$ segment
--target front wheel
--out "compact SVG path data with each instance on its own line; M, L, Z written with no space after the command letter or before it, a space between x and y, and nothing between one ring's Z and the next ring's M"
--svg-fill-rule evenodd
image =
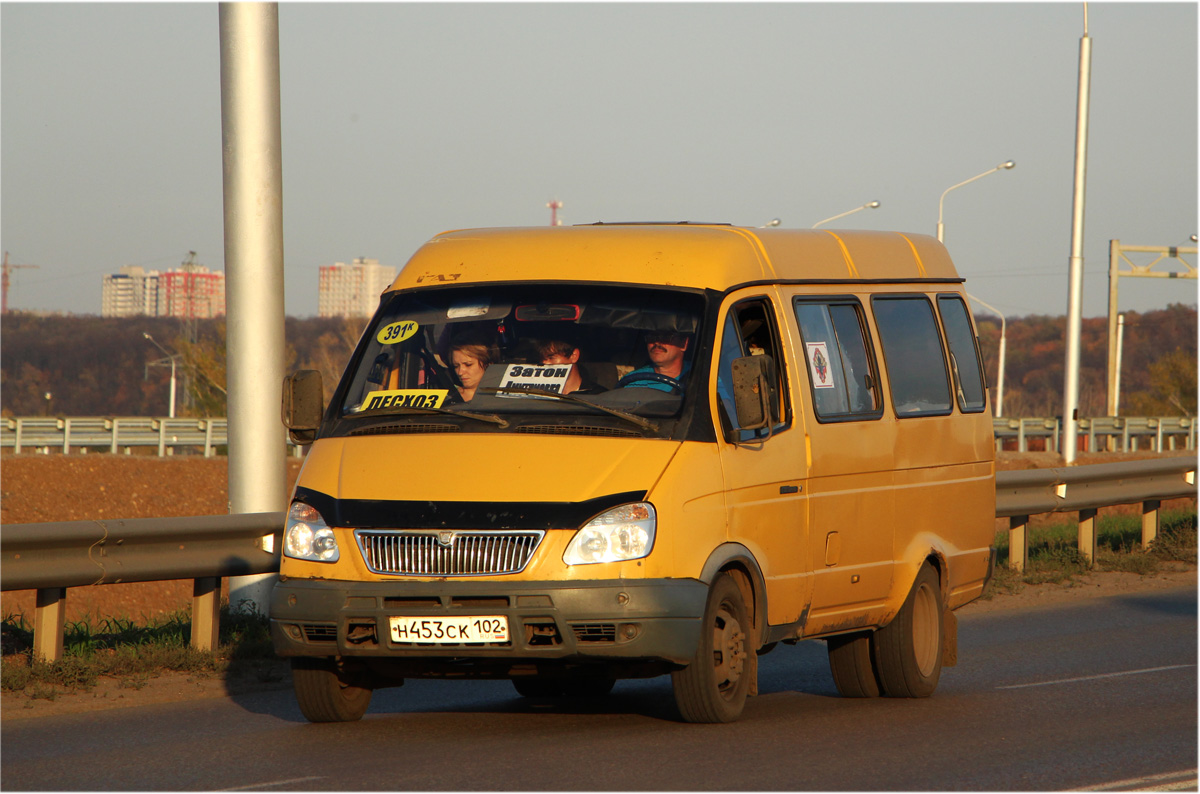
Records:
M877 674L882 694L891 697L927 697L932 695L938 684L942 663L944 622L940 582L936 569L926 561L920 570L909 595L897 616L892 622L876 631L873 638Z
M751 621L741 589L730 574L722 574L714 582L709 592L704 615L699 646L691 663L683 669L672 673L672 683L676 703L683 720L695 723L713 723L732 722L740 717L753 682L756 666L750 643Z
M305 718L311 722L348 722L360 720L369 706L373 694L372 689L348 681L340 674L333 660L302 657L292 658L293 686L298 704Z

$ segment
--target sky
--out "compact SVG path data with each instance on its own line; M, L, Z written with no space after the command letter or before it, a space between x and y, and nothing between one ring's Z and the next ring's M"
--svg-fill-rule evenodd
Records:
M279 7L286 313L300 318L317 314L317 267L367 256L398 268L429 238L451 228L548 225L552 199L564 224L623 221L708 221L804 228L872 201L881 203L821 227L935 233L942 191L1011 159L1017 164L947 193L944 203L945 242L971 294L1009 317L1067 314L1080 45L1085 16L1083 3L281 3ZM0 242L12 263L38 266L11 270L10 310L99 314L102 277L128 264L163 270L178 267L191 251L209 269L224 270L219 33L216 3L0 3ZM1197 229L1197 4L1093 2L1086 7L1092 59L1085 215L1083 316L1106 315L1110 239L1126 245L1190 246ZM1141 311L1197 301L1196 280L1121 278L1120 309ZM1155 270L1181 270L1169 260Z

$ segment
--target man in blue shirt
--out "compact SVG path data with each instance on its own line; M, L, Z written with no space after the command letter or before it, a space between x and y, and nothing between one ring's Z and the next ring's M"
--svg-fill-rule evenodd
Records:
M636 387L649 388L682 395L683 390L682 377L690 370L690 362L684 360L690 341L687 335L673 332L650 332L646 334L647 354L652 364L634 370L623 377L618 385L625 387Z

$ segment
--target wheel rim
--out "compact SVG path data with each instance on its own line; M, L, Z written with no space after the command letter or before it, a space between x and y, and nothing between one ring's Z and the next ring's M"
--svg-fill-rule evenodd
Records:
M929 676L934 672L940 651L940 643L938 599L929 583L922 583L914 595L912 620L913 646L916 664L922 676Z
M713 648L714 678L718 692L727 699L734 696L744 671L746 656L745 634L736 617L727 604L723 603L717 613L714 625Z

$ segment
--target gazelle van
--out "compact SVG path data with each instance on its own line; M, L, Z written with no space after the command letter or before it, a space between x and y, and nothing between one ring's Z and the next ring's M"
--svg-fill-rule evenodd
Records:
M297 701L309 721L352 721L364 715L374 690L422 677L506 678L526 697L603 697L619 678L670 675L680 715L693 723L734 721L757 689L757 658L781 643L824 639L836 688L847 697L928 697L956 655L955 609L979 596L992 571L995 503L992 427L976 334L962 282L942 244L927 236L887 232L799 231L681 223L468 230L440 234L416 252L383 296L328 404L316 372L295 372L285 381L283 415L294 440L311 443L288 510L280 575L270 602L271 631L277 653L291 658Z

